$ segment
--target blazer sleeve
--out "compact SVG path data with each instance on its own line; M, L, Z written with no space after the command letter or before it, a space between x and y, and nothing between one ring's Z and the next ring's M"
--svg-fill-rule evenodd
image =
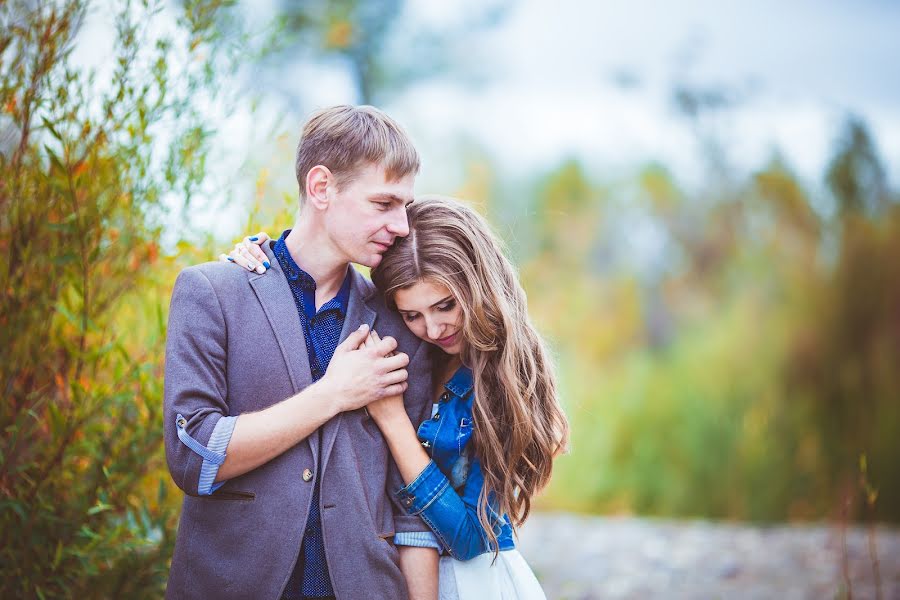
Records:
M218 421L228 413L226 367L227 329L222 309L210 280L198 266L183 270L176 280L170 305L166 346L164 393L164 436L167 462L170 473L175 482L187 495L200 495L199 489L201 470L205 463L221 464L224 460L224 452L208 448L209 442Z

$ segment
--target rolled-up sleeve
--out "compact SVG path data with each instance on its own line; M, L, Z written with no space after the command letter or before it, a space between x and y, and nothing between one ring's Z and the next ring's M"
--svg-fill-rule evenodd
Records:
M227 447L233 433L237 417L226 416L219 419L213 431L208 444L206 448L213 454L214 458L204 457L204 461L201 467L198 489L198 495L207 495L211 494L223 485L225 481L214 483L220 466L224 460Z
M226 366L227 329L222 310L211 282L199 267L190 267L179 274L172 295L167 333L164 393L164 434L167 463L173 480L188 495L199 495L213 491L212 483L220 465L224 460L225 435L234 424L218 424L228 416ZM201 480L209 479L209 489L201 489ZM214 439L212 434L218 430L218 436Z
M418 532L403 532L397 533L394 537L394 543L398 546L405 546L431 548L441 551L442 547L433 533L429 532L420 531Z
M449 485L449 480L439 469L434 461L430 461L423 471L409 484L397 492L398 499L410 515L418 515L427 508Z
M410 514L420 516L433 531L441 544L452 557L461 560L468 560L478 555L492 550L489 538L478 517L477 503L484 481L479 460L472 460L470 471L461 495L450 484L448 479L432 460L413 482L396 492L397 498ZM489 506L490 517L496 522L495 533L499 535L504 518L497 514L495 506Z

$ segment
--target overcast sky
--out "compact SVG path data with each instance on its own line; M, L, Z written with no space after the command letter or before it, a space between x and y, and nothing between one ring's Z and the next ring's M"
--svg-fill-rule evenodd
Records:
M472 49L473 59L488 65L497 78L482 89L461 89L437 82L418 88L399 103L403 111L413 113L417 128L448 132L466 131L487 143L504 163L534 165L573 151L599 167L622 165L658 158L682 170L690 170L692 143L686 123L673 110L672 91L675 81L722 85L739 91L744 100L721 119L727 123L734 161L748 169L760 164L777 144L806 177L819 177L841 120L851 110L867 118L896 180L900 146L900 2L773 1L727 2L707 0L595 2L533 0L520 3L497 29L481 35L481 43Z
M650 160L665 162L686 184L702 179L702 162L688 121L675 111L671 95L676 82L736 91L739 102L715 119L724 140L728 161L738 170L756 169L778 148L810 186L818 183L844 117L851 111L868 121L895 187L900 183L900 2L818 0L725 2L710 0L633 0L627 1L525 0L510 4L505 18L495 27L464 36L451 51L479 80L440 74L397 95L383 107L409 129L423 156L424 164L417 191L453 193L466 176L463 144L482 147L507 176L527 176L573 155L583 161L598 180L617 177ZM241 111L222 126L221 149L226 156L245 156L247 139L258 156L274 150L258 137L278 130L293 139L308 111L318 106L357 101L350 78L332 65L285 66L284 80L296 81L303 103L294 114L285 114L283 105L267 104L265 90L259 90L263 108L254 115ZM457 24L481 5L474 0L447 2L411 0L401 28ZM216 218L214 231L228 236L239 221L240 207ZM92 33L93 44L81 50L84 56L104 57L103 37ZM264 3L253 2L253 15L265 19ZM290 172L278 178L290 182Z

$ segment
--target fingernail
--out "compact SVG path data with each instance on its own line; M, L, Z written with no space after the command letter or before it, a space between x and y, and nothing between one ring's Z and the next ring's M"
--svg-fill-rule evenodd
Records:
M262 263L265 268L268 269L270 268L270 263L267 261L263 261L263 263Z
M228 261L233 262L234 262L234 258L233 258L230 256L227 257Z
M250 241L254 242L258 240L258 237L256 236L252 236L254 237L250 237L249 240Z
M364 324L361 325L358 330L361 331L365 330L368 326L368 325L364 323Z

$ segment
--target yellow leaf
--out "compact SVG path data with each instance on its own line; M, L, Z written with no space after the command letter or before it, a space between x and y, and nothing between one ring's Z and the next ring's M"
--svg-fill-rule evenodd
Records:
M332 48L345 48L349 46L352 41L353 35L353 26L347 21L337 21L329 27L326 37L326 46Z

